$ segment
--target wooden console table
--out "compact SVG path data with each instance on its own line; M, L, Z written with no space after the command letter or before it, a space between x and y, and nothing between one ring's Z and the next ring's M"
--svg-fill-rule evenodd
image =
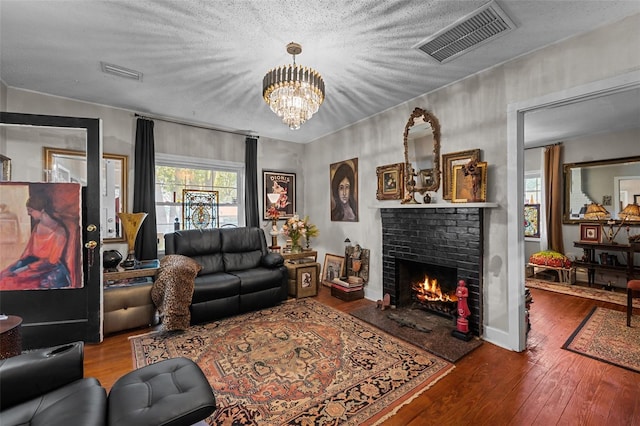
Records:
M640 268L634 265L634 254L638 248L638 245L601 243L578 241L574 241L574 247L583 249L584 253L583 260L577 260L574 262L575 266L587 268L588 284L590 286L595 283L595 271L625 272L628 280L640 274ZM596 251L600 253L615 252L621 252L625 255L626 265L604 263L600 262L599 256L596 255Z

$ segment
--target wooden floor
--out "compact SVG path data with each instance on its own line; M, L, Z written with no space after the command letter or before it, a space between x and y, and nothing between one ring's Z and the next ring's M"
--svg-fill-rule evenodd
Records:
M527 351L520 353L505 350L487 342L457 363L454 370L384 423L386 425L576 425L640 425L640 374L636 373L561 349L566 340L578 326L595 304L624 311L624 307L540 290L531 289L534 301L531 308L532 329L529 335ZM136 330L107 337L100 345L85 345L85 375L97 377L108 390L116 379L134 368L128 336L144 333L150 330ZM343 302L330 296L328 288L323 288L317 298L323 303L346 312L372 302L365 300ZM634 318L634 326L640 326L640 318Z

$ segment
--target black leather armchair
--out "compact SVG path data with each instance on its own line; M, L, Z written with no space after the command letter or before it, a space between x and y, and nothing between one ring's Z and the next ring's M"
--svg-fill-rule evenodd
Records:
M30 352L0 361L0 426L22 425L73 426L120 425L152 426L165 425L191 425L209 416L215 409L215 399L205 376L196 364L185 358L174 358L141 368L125 375L114 384L109 395L96 378L83 378L83 342L69 344ZM162 401L156 405L151 393L162 394ZM173 381L177 383L176 388L168 385ZM162 383L162 390L156 389L158 383ZM154 379L163 375L169 379Z

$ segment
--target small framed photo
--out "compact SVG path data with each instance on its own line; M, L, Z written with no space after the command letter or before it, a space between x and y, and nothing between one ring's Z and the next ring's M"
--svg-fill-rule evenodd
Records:
M478 162L477 167L479 171L478 180L478 188L474 199L473 186L473 180L472 176L465 176L463 169L464 164L460 164L453 166L453 183L452 187L453 189L451 201L455 203L478 202L485 202L486 198L487 184L486 185L487 166L487 162Z
M524 204L524 236L531 238L540 238L540 204Z
M376 196L378 200L383 200L402 199L404 195L404 163L398 163L389 165L376 167L377 179L377 191Z
M640 205L640 194L634 194L634 204L639 205Z
M334 278L339 278L344 276L345 272L345 257L332 254L326 254L324 260L323 268L322 273L322 281L324 285L331 286Z
M601 240L601 225L597 223L580 223L580 240L584 242L592 242L599 243Z
M0 154L0 181L4 181L6 182L11 180L11 160L10 158Z
M299 298L307 297L316 295L318 291L318 284L317 280L318 276L317 264L314 264L309 266L297 268L296 273L296 297Z
M453 168L456 165L463 165L468 163L473 157L480 161L480 149L469 150L456 152L446 154L442 154L442 173L443 181L442 179L443 191L443 199L452 200Z
M263 170L263 219L266 220L270 219L268 212L269 209L274 203L280 214L279 219L286 219L292 217L296 211L296 173ZM269 200L274 199L273 203Z

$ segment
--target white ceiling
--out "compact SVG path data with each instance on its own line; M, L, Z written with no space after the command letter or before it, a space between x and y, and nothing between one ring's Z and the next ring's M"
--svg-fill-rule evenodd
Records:
M160 116L294 142L308 142L482 70L550 44L640 12L640 1L545 1L499 0L498 3L516 25L516 29L445 64L439 64L412 47L488 2L484 0L455 1L421 0L327 0L323 1L253 0L230 1L160 0L113 1L83 0L0 0L0 78L9 86L133 110L140 113ZM291 41L301 43L304 49L295 62L318 70L326 82L326 99L319 112L298 131L290 131L262 100L262 78L269 69L292 62L284 47ZM143 72L142 83L101 73L100 61Z

